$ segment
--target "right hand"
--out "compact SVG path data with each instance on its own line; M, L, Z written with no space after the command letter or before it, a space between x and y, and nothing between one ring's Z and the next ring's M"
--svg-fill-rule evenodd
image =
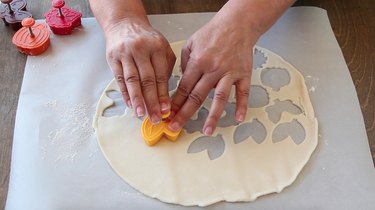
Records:
M136 116L140 117L146 115L146 110L153 124L157 124L162 120L161 115L170 111L170 101L168 87L168 83L176 58L167 40L161 33L157 31L145 20L134 18L128 18L118 22L105 30L106 40L106 53L107 61L113 72L115 78L119 86L125 102L127 106L134 109Z

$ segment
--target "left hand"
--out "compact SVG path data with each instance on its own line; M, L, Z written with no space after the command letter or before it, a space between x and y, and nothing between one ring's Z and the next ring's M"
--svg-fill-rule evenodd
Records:
M220 118L228 99L232 85L236 86L236 112L235 117L238 122L242 122L246 115L252 68L253 47L259 36L257 32L250 30L246 24L218 14L211 21L196 32L186 43L182 50L181 59L181 64L183 75L171 105L171 114L169 127L172 131L176 131L183 127L190 118L200 107L208 95L211 89L215 87L215 92L212 105L202 130L205 135L212 135Z

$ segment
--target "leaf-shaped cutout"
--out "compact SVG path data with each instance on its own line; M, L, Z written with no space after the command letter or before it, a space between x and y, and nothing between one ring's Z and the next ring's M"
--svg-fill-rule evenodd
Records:
M256 119L249 123L244 123L237 127L234 133L234 143L237 144L242 142L247 139L251 136L253 138L256 143L260 144L265 140L267 133L266 129L262 123Z
M122 96L120 92L115 90L111 90L111 91L106 92L106 94L109 98L113 100L113 104L104 110L102 114L103 117L108 117L119 116L123 114L125 110L126 106L123 100Z
M231 126L236 125L238 124L235 119L235 115L236 105L232 103L226 103L224 110L225 111L225 115L222 117L220 119L217 126L220 127L227 127Z
M193 120L191 119L185 124L184 128L187 133L193 133L197 131L201 131L202 128L209 113L207 109L202 107L199 111L197 119ZM227 127L238 124L235 119L235 107L236 105L231 103L227 103L224 110L225 112L224 116L220 118L220 119L217 126L220 127Z
M274 130L272 136L272 141L275 143L282 141L288 137L289 135L295 143L295 144L299 145L300 144L305 140L305 136L306 136L304 127L296 120L294 120L292 121L287 123L283 123L277 126Z
M222 135L218 135L214 137L204 136L198 138L191 143L188 148L187 153L198 153L207 150L207 153L211 161L212 160L219 158L224 152L225 148L225 143L222 137Z
M302 112L301 108L296 105L291 101L289 100L281 101L277 99L273 102L275 102L275 104L267 107L266 110L267 113L269 118L273 123L277 123L280 120L282 112L289 112L289 113L297 115L297 114L301 114Z
M193 133L197 131L201 131L201 130L208 115L208 110L202 107L199 111L198 114L198 118L194 120L189 120L184 127L185 131L188 133Z
M169 80L168 83L169 92L170 91L175 90L177 87L178 83L180 79L180 77L178 76L174 76L172 75Z
M263 69L261 75L261 79L262 83L272 88L273 90L278 91L284 86L288 85L290 82L290 77L289 73L286 69L278 68L265 68L267 69Z
M269 102L269 97L267 91L263 87L256 85L251 85L250 88L250 92L248 100L248 103L249 107L253 108L257 108L266 106Z

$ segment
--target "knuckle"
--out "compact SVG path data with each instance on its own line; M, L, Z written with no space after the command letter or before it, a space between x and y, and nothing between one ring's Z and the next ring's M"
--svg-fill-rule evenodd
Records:
M122 84L126 83L125 82L125 79L123 75L115 75L116 80L121 88Z
M116 53L112 50L107 50L106 54L106 58L109 63L114 63L112 62L116 61L117 55L116 57Z
M245 87L247 88L238 89L237 92L238 96L243 97L248 97L250 93L249 87Z
M168 82L169 80L169 76L164 74L159 74L157 75L156 76L156 82L159 84L164 84Z
M159 36L155 36L154 45L152 45L156 48L155 49L159 50L163 50L165 47L164 39L163 38Z
M220 90L216 90L215 92L214 99L215 100L223 102L227 102L229 97L229 94L225 92Z
M157 41L155 42L153 42L151 50L152 50L152 53L159 53L165 55L167 54L167 50L166 46L163 42Z
M198 55L194 57L193 60L193 64L199 66L207 66L210 60L210 59L203 55Z
M108 45L107 44L106 50L106 54L107 58L112 59L116 58L121 55L126 53L127 49L127 45L128 46L125 41L123 42L112 43Z
M200 94L194 91L190 93L188 98L188 102L189 101L198 106L199 106L203 103L204 99Z
M134 50L138 50L142 48L143 45L144 47L145 42L144 38L140 37L137 38L133 40L132 41L130 45Z
M188 97L189 93L188 89L184 86L182 85L181 84L177 90L177 94L183 96L184 97Z
M155 84L156 86L155 78L151 77L146 77L141 80L141 84L142 88L146 89L153 88L154 88Z
M189 58L189 62L192 68L196 69L200 69L204 71L206 73L210 73L219 72L221 71L223 67L221 63L216 61L212 56L207 56L204 54L200 55L199 55L192 57ZM222 74L221 72L220 74Z
M139 83L139 79L138 75L132 74L128 74L127 76L126 74L125 81L126 83L130 84L134 84Z

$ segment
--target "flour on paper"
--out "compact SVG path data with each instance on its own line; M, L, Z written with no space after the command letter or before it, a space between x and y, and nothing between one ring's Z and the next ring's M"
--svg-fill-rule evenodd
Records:
M233 202L242 201L254 201L257 197L274 192L279 192L294 181L310 157L317 145L318 139L318 125L303 77L296 69L277 55L260 47L254 49L255 57L263 57L263 61L255 67L252 76L252 82L251 86L254 90L250 98L247 114L243 123L237 124L233 122L235 96L232 94L220 121L219 126L211 137L205 137L200 131L212 101L212 97L208 97L201 108L185 127L176 143L164 139L153 147L147 146L141 136L141 120L135 117L132 110L126 108L121 114L109 117L102 114L114 104L114 100L106 94L111 91L120 91L115 81L110 82L103 93L98 103L94 124L100 147L107 160L120 177L133 187L149 197L156 198L164 202L190 206L194 205L205 206L221 201ZM174 92L181 74L178 58L173 71L170 94ZM180 59L180 52L184 41L171 44L176 56ZM282 76L279 82L277 74Z

